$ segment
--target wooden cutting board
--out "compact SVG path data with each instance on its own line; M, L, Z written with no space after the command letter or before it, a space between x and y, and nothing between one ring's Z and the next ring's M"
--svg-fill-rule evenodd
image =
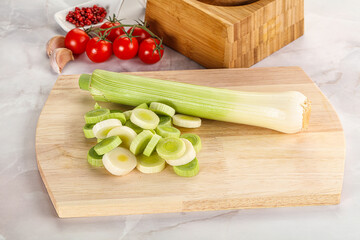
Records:
M182 132L194 132L201 136L203 143L203 148L198 157L200 164L200 172L195 178L179 178L168 165L162 173L149 175L143 174L136 170L123 177L112 176L103 168L93 168L86 162L87 151L95 144L94 140L85 139L82 130L84 123L83 115L93 108L94 102L89 93L78 88L78 75L59 76L39 117L36 135L36 148L38 168L59 218L132 214L195 211L231 209L337 204L340 200L344 168L345 148L343 131L336 113L324 95L299 67L279 67L273 68L203 70L148 72L141 72L131 74L235 90L256 91L276 91L299 90L311 99L313 109L308 130L297 134L285 134L262 128L208 120L204 120L201 128L189 131L183 128ZM125 106L112 104L102 104L115 109L121 109Z

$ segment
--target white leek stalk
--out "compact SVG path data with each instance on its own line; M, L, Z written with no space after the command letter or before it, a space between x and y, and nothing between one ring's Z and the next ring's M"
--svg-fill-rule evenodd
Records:
M174 108L176 112L192 116L210 119L256 126L263 127L286 133L296 133L307 127L311 110L310 101L301 93L296 91L278 92L254 92L236 91L225 89L208 87L169 81L111 72L100 70L95 70L92 75L82 74L79 79L79 85L81 89L88 90L96 101L108 101L127 105L136 106L142 103L160 102L168 105Z

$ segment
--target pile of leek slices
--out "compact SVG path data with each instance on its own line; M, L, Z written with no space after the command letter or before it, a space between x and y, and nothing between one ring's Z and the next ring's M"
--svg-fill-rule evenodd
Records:
M86 113L84 117L86 123L82 129L86 138L97 138L97 144L88 151L87 160L90 165L96 167L100 167L104 166L111 174L119 176L127 174L136 168L143 173L156 173L160 172L168 165L172 166L175 173L180 176L187 177L192 177L197 175L199 171L199 163L196 157L197 153L201 150L201 140L199 136L191 133L181 134L180 130L172 125L185 128L196 128L201 126L201 118L179 114L175 114L175 109L165 104L156 102L152 102L149 106L145 103L125 112L103 108L96 104L93 110Z

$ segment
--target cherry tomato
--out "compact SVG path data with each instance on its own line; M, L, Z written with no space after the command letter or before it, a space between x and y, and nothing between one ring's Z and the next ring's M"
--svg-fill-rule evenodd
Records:
M100 39L99 37L93 37L88 43L86 47L86 53L89 59L94 62L98 63L103 62L110 58L112 54L112 43L108 41Z
M149 64L153 64L159 61L163 56L163 54L164 50L162 49L158 50L160 49L155 50L154 52L154 49L156 49L156 44L157 42L157 46L160 42L159 40L151 38L146 38L140 45L138 55L141 60L145 63ZM162 43L160 47L163 48L163 47ZM161 58L159 52L159 50L161 54Z
M109 34L106 38L112 42L119 36L124 34L125 32L125 31L122 27L118 27L118 28L111 29ZM100 28L103 29L109 28L111 27L120 25L120 23L118 22L106 22L102 24ZM101 31L102 34L104 34L107 32L105 31Z
M122 35L115 39L115 40L113 44L113 51L116 56L120 59L125 60L131 59L131 58L135 57L138 51L138 42L136 38L134 37L129 38L128 36L124 35Z
M137 38L139 44L144 40L151 37L151 35L146 31L138 27L135 27L133 31L132 36L136 37L136 40ZM130 34L132 29L133 29L133 27L131 28L126 32Z
M80 54L84 52L85 52L87 44L90 39L90 38L86 32L80 29L76 28L74 28L67 33L65 37L65 47L69 49L75 54Z

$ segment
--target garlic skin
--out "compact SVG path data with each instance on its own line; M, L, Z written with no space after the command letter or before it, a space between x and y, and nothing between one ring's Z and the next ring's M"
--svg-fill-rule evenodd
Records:
M60 74L62 70L68 62L74 60L74 55L73 57L72 51L66 48L56 48L52 53L50 57L50 64L52 68L56 73Z
M48 56L49 57L50 57L55 49L60 48L65 48L65 42L64 44L65 38L64 36L57 35L59 36L55 36L48 41L46 47L46 52Z

